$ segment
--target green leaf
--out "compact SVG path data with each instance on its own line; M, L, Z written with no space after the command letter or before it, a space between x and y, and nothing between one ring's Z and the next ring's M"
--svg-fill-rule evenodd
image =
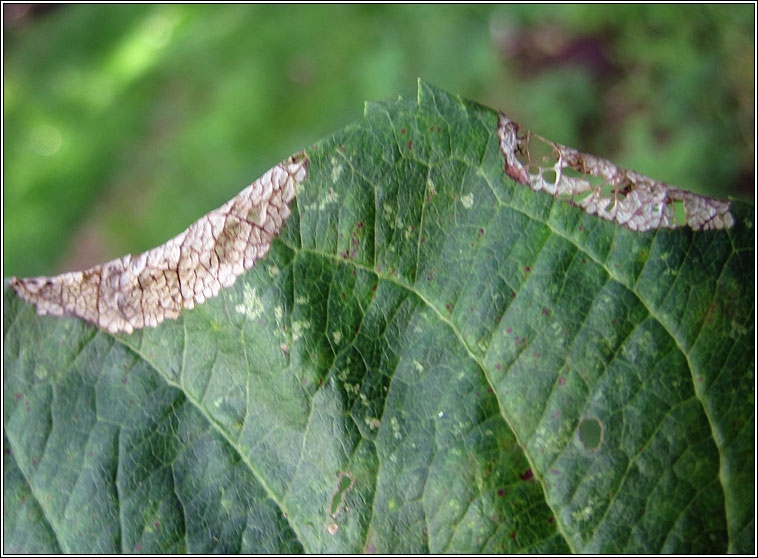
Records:
M754 269L753 207L733 202L734 227L709 232L684 228L634 232L511 179L503 171L497 112L420 83L418 102L368 103L363 120L308 148L309 175L268 255L217 297L160 325L114 336L76 318L40 317L6 285L4 296L4 536L6 552L515 552L750 553L754 548Z

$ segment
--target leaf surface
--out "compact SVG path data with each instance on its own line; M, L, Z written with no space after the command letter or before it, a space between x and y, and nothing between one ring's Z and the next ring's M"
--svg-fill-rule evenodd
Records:
M749 552L753 549L754 391L753 209L734 202L734 227L712 231L657 229L640 234L603 220L544 192L535 192L504 174L495 111L420 83L418 100L367 104L364 119L308 148L309 175L268 255L217 297L155 327L115 336L74 318L39 317L6 286L4 296L4 531L6 552L547 552Z

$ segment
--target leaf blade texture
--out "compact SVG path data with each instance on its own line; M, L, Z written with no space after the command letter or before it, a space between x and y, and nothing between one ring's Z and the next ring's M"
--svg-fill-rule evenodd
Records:
M753 219L751 207L732 203L733 226L717 230L665 229L634 232L544 192L536 192L505 173L496 112L420 82L418 100L367 104L363 120L308 148L308 177L290 207L292 213L264 259L213 298L155 327L115 336L75 318L40 317L5 285L4 372L5 550L88 552L746 552L753 548Z

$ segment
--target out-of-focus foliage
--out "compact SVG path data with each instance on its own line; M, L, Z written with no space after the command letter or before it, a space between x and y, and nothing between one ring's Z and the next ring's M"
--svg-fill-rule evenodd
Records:
M441 6L277 6L81 5L22 14L5 6L4 138L4 276L47 274L86 266L157 245L226 200L277 161L358 117L356 102L401 94L413 98L417 77L504 111L536 132L688 189L717 196L753 197L754 55L752 6Z

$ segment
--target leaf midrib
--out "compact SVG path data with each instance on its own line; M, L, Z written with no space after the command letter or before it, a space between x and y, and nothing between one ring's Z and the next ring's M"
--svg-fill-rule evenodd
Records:
M725 499L728 492L724 484L721 472L723 468L721 461L724 454L724 448L719 444L720 436L715 422L708 411L708 407L702 395L698 389L698 384L695 374L695 367L691 361L689 353L684 347L681 339L670 330L666 322L651 305L641 295L635 288L636 280L633 286L627 283L591 253L585 250L572 239L554 228L548 222L528 213L521 208L505 202L501 199L486 173L478 173L485 181L491 192L501 207L505 207L530 219L546 226L551 233L565 240L579 251L585 254L605 271L609 277L631 292L647 311L650 316L655 320L674 341L678 349L685 358L689 370L694 394L698 400L711 430L711 436L718 450L720 459L719 472L719 479ZM374 270L369 269L383 279L392 281L418 295L427 305L431 306L442 320L449 324L464 346L466 350L483 370L487 370L474 356L455 326L419 293L411 287L400 282L395 281L390 277L383 277ZM343 152L337 152L351 169L373 187L375 200L378 188L360 169L355 167L350 159ZM477 164L453 155L451 150L449 159L458 161L471 166L476 165L481 169L481 161ZM393 118L389 111L384 112L397 137ZM694 347L705 323L701 323L700 328L696 337L690 345ZM637 276L636 281L642 275L644 268L650 260L649 254L642 268ZM420 249L420 232L417 245L416 272L418 264L418 253ZM431 169L432 163L414 158L414 160L426 165ZM487 123L483 123L489 132L491 142L494 135ZM422 231L424 208L422 205L421 221L419 230ZM550 210L551 214L558 200L554 197ZM656 229L650 243L655 241L660 229ZM507 181L512 182L519 188L525 187L506 177ZM726 267L726 261L719 274L718 282ZM374 238L377 234L377 221L375 217ZM534 195L549 195L544 192L533 192ZM612 229L614 238L618 227L613 226ZM468 115L468 109L462 104L463 111ZM374 247L374 262L376 259L376 241ZM711 298L711 304L716 294L715 288ZM320 254L325 257L332 258L331 254ZM405 153L400 149L401 157L405 157ZM295 199L299 209L299 198ZM490 379L484 372L490 385ZM302 228L301 231L300 229L302 247ZM379 211L375 204L375 212ZM427 186L425 181L425 194ZM729 526L727 517L727 530ZM688 252L692 246L691 242ZM734 245L731 250L734 252ZM368 269L364 266L358 266Z
M639 292L592 253L586 250L571 238L550 225L548 221L535 217L522 209L502 201L486 176L482 174L500 206L508 208L547 227L551 233L567 242L602 268L611 280L616 282L632 293L651 318L657 322L674 342L676 349L685 357L693 388L693 393L698 401L711 430L711 437L720 455L718 479L725 501L727 492L722 474L723 466L723 449L718 442L716 425L709 412L702 394L697 390L696 368L692 362L689 353L684 347L681 339L672 331L659 313ZM349 264L357 268L374 274L380 279L394 284L419 297L455 335L470 358L478 365L496 397L502 416L517 440L533 470L538 471L533 462L530 455L507 414L503 410L503 406L490 378L485 365L473 352L454 323L420 292L410 285L391 276L379 273L372 267L350 260ZM296 253L308 253L325 258L338 264L346 262L335 255L310 248L296 247L282 240L285 245ZM559 531L573 552L576 552L571 540L561 528L561 523L559 519L556 523ZM545 497L545 501L557 517L559 517L547 496L546 489L541 477L537 474ZM718 282L726 267L725 263L719 274ZM660 230L656 229L652 243ZM641 276L644 271L644 265L637 277ZM715 288L710 301L716 296ZM649 256L645 261L645 266L650 260ZM559 200L553 202L551 210ZM613 227L614 235L617 229ZM728 529L728 517L726 520Z
M695 375L696 369L690 358L690 354L684 347L680 338L672 332L666 322L635 288L636 284L631 286L626 283L620 276L616 274L603 262L577 244L574 240L552 227L548 221L544 221L528 213L521 208L506 203L501 200L486 174L482 175L499 204L543 224L550 229L551 233L563 239L585 254L598 265L614 280L631 292L647 311L673 340L686 360L692 383L693 392L699 402L711 430L711 436L719 454L719 474L717 475L724 499L724 511L727 533L729 533L729 516L726 502L729 492L724 484L723 465L724 448L719 444L720 436L715 422L711 416L703 396L699 391ZM638 281L650 259L649 254L637 277ZM722 266L717 281L717 285L727 266L728 259ZM704 321L700 326L697 336L691 345L693 349L704 325ZM550 210L551 215L556 203L562 203L555 197ZM655 229L651 244L655 241L660 229ZM713 289L710 304L716 295L717 288ZM549 195L543 192L535 192L535 194ZM613 226L613 232L615 236L617 228ZM732 255L735 251L732 242ZM560 525L560 521L556 522Z
M671 331L663 319L639 293L593 254L579 245L571 238L552 227L549 223L530 214L522 209L503 202L490 185L499 204L523 215L548 227L551 233L566 241L602 268L612 280L617 282L632 293L649 314L666 332L674 341L677 349L685 357L693 384L693 390L709 423L715 444L717 439L714 432L714 423L708 413L705 403L696 388L693 365L679 338ZM127 338L114 336L114 339L136 354L163 376L167 384L180 390L237 453L262 486L266 493L282 511L301 544L305 544L305 539L288 513L285 503L277 497L255 465L228 434L225 430L183 386L182 384L170 379L169 375L138 348L127 342ZM336 264L345 263L375 275L381 280L389 282L417 296L428 308L432 310L440 321L449 327L469 357L480 369L491 388L493 384L485 364L471 349L450 317L446 316L428 299L411 285L394 277L377 272L373 267L351 260L345 262L336 255L309 248L297 247L279 238L281 242L296 254L307 253L324 258ZM501 415L516 439L533 471L538 471L518 432L514 427L509 416L503 411L504 407L496 390L493 388ZM559 519L556 523L557 529L572 552L576 552L571 539L562 528L562 524ZM546 503L557 517L559 517L547 495L541 476L537 473ZM718 475L724 494L723 475ZM723 449L716 443L721 456ZM723 465L720 461L720 471Z

